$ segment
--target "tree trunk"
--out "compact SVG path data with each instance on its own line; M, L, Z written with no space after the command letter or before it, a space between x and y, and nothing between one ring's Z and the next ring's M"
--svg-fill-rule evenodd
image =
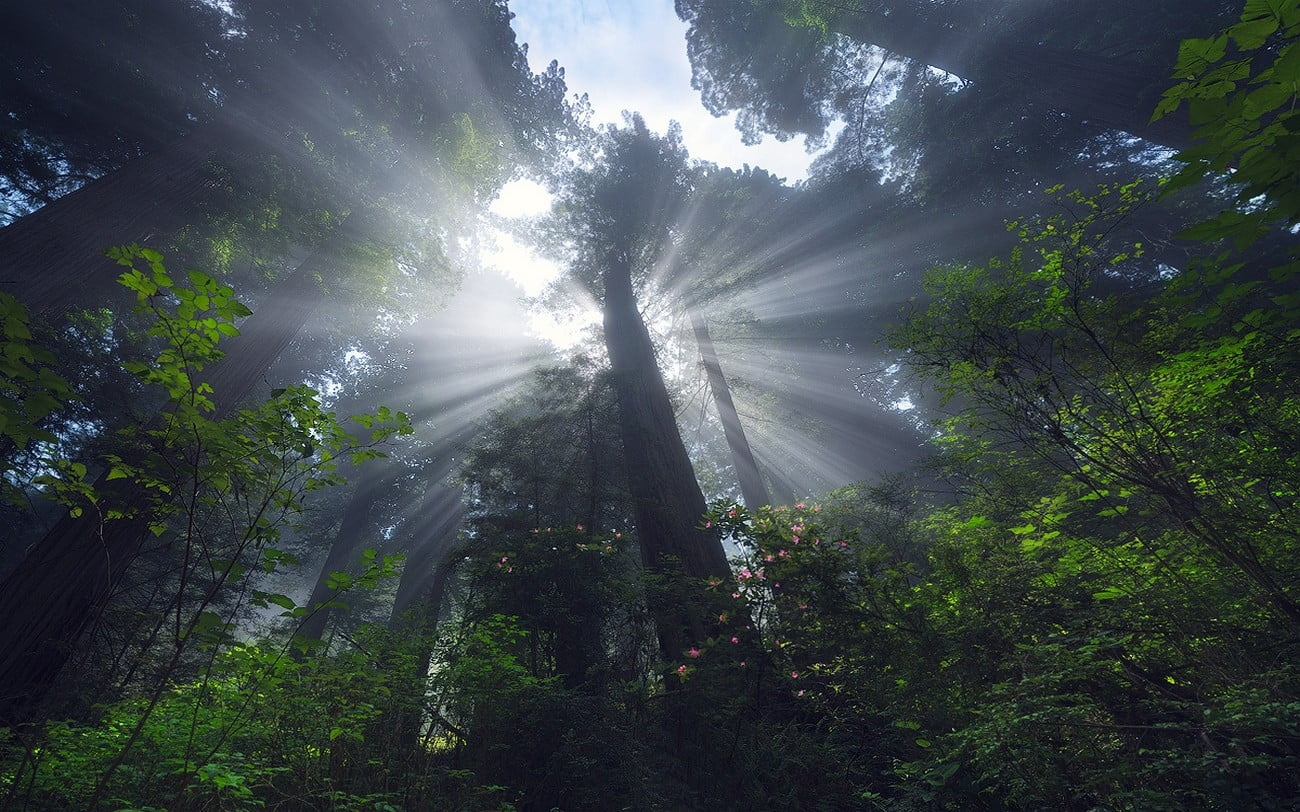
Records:
M690 316L693 329L732 457L743 499L747 507L754 510L771 503L765 485L740 421L703 315L695 308L690 308Z
M54 324L69 310L112 294L120 268L104 258L104 251L111 246L151 240L181 228L200 204L222 189L220 181L205 169L226 140L217 125L207 125L168 147L135 160L17 220L0 231L0 257L4 257L0 280L37 318Z
M299 626L296 634L314 640L324 640L324 634L334 609L321 606L335 598L337 592L328 586L332 572L347 571L355 566L363 535L371 520L376 504L391 482L389 476L363 476L348 502L338 530L327 554L307 604L310 613Z
M407 557L393 605L390 626L395 626L403 613L413 605L420 603L426 605L424 631L432 632L436 624L449 575L455 563L447 559L454 549L458 531L463 517L462 489L436 485L431 487L411 521L411 526L404 533L407 539Z
M103 521L91 510L78 517L63 516L0 586L0 688L0 724L29 720L84 630L93 620L124 576L147 533L147 517ZM342 226L329 241L305 260L240 327L241 334L224 345L228 355L201 376L213 386L214 418L227 416L250 392L319 305L322 296L315 280L318 275L328 276L338 267L335 259L344 230ZM107 471L93 485L103 504L138 504L140 491L125 480L106 481Z
M391 725L398 731L399 753L414 752L424 719L423 700L429 669L433 658L432 641L436 631L447 584L456 564L452 557L456 546L457 533L463 517L463 493L461 489L434 484L429 490L422 503L410 520L411 527L403 533L407 539L407 556L389 622L389 629L410 631L425 644L418 657L412 678L420 684L416 695L421 704L399 707Z
M679 432L671 401L656 362L652 342L637 307L631 281L630 263L627 251L611 251L605 270L604 333L620 415L620 425L628 471L629 486L644 565L652 575L672 578L680 574L692 578L730 578L730 570L719 538L699 527L707 507ZM664 656L678 658L689 644L703 638L703 620L669 595L650 599Z

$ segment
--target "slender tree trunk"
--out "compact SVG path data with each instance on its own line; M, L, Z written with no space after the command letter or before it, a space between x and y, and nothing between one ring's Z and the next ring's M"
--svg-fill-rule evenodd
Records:
M377 503L391 481L388 476L362 476L348 503L338 530L329 549L307 604L311 612L298 628L297 634L305 638L322 640L334 609L320 606L334 599L336 592L328 586L332 572L347 571L355 565L358 552Z
M744 501L747 507L754 509L770 504L768 494L733 401L704 317L697 309L692 307L690 313L692 325L731 454Z
M430 642L436 630L447 585L456 563L452 558L463 515L463 493L461 489L434 484L411 519L411 526L404 534L407 539L407 556L389 622L390 629L413 631L418 639ZM417 745L423 720L423 707L401 707L393 723L399 738L399 753L411 753ZM420 685L417 695L421 701L433 655L432 649L426 645L419 653L412 676ZM416 628L409 628L413 620ZM409 612L415 606L419 611Z
M102 521L90 510L76 518L65 514L0 585L0 717L0 724L30 719L82 634L123 578L147 533L147 517ZM227 356L204 373L203 378L214 387L215 418L226 416L243 400L320 304L321 294L315 279L319 275L329 277L338 268L336 257L344 232L343 228L299 266L240 327L241 334L226 343ZM141 493L125 480L107 481L105 472L93 485L103 504L138 504Z
M431 487L411 521L411 527L403 533L407 539L407 557L393 605L390 626L395 626L404 612L416 603L425 604L427 625L422 630L431 632L435 626L444 595L447 581L454 564L448 557L455 548L457 533L463 517L462 489L436 485Z
M730 578L730 570L719 538L699 527L707 507L678 429L672 404L655 359L653 345L635 302L628 252L618 249L609 254L605 271L604 333L620 415L620 422L634 512L644 563L649 573L671 579L678 574L696 578ZM650 600L665 657L678 657L691 642L703 638L703 620L671 597L659 596Z

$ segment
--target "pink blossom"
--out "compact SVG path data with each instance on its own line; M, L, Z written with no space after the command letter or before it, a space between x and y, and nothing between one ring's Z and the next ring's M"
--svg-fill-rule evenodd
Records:
M717 616L720 623L726 623L728 619L726 613L722 613Z
M802 523L797 523L791 527L792 532L796 534L802 533L805 529L805 525Z
M801 610L807 610L808 608L808 604L804 603L800 603L797 607Z
M805 695L805 689L801 689L797 692L796 696L801 697Z
M772 562L774 559L773 555L769 553L764 555L764 561L767 562Z
M797 545L800 543L801 539L798 535L794 535L796 536L793 536L793 544Z
M784 558L789 557L789 553L786 549L782 549L778 551L778 556Z
M751 579L755 575L747 568L743 568L737 575L738 579L742 581Z
M579 531L583 531L585 527L581 524L577 524L576 526L576 530Z
M740 661L740 666L742 667L746 667L747 665L747 661Z
M791 670L790 675L792 679L798 679L800 674L796 671L792 671Z
M678 675L682 675L684 676L687 672L687 666L684 664L677 666L676 672Z
M709 529L713 527L713 523L710 521L706 521L704 525L705 529Z
M797 504L796 502L795 508L801 510L806 508L806 504L802 502L798 502Z
M848 546L847 542L843 540L842 540L838 542L838 545L840 549L846 549Z
M733 599L739 599L741 596L739 592L734 592L730 594Z
M731 518L736 518L738 514L736 508L732 508L728 510L726 515Z
M701 656L702 652L698 647L693 647L687 651L687 655L693 658L697 658Z
M780 582L775 582L773 586L774 589L779 589L781 586Z
M734 636L730 638L730 642L734 645L739 643L739 640L737 636Z

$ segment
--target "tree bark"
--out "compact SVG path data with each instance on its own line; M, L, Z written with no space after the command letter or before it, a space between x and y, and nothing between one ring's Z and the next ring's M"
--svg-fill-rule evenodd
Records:
M695 308L690 308L690 317L693 329L732 457L743 499L747 507L754 510L771 503L764 482L746 437L731 395L703 315Z
M411 527L403 532L407 539L407 556L392 610L389 626L395 626L404 612L418 603L425 605L423 631L432 632L436 626L448 579L455 562L448 559L456 545L457 532L463 519L462 489L436 485L431 487L411 521Z
M328 586L331 573L338 571L345 571L355 564L363 535L371 520L376 504L390 482L386 476L369 476L361 478L346 506L339 528L335 535L318 576L307 604L310 613L299 626L297 634L306 638L323 641L328 622L333 613L333 608L321 606L335 598L337 592Z
M729 578L731 572L719 538L699 527L707 508L678 429L672 404L656 361L650 336L636 305L627 250L613 250L608 257L605 269L604 333L617 400L634 516L645 566L652 575L671 577L679 574L692 578ZM702 639L703 620L671 598L651 598L651 609L656 619L661 647L666 657L679 657L690 642Z
M201 203L220 191L220 180L205 170L227 138L217 125L207 125L168 147L136 159L0 229L0 280L37 318L54 324L69 310L113 294L119 269L104 257L104 251L111 246L147 241L174 232L186 223Z

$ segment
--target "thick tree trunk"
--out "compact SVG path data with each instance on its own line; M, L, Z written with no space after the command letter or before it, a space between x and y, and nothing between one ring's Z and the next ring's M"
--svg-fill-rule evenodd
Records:
M711 389L732 457L743 499L747 507L754 510L770 503L765 485L740 421L703 315L696 308L690 308L690 317Z
M898 9L888 15L862 10L840 10L833 24L837 31L861 42L873 44L890 52L950 73L975 84L1014 87L1032 102L1083 121L1118 129L1176 149L1188 145L1191 130L1180 117L1170 116L1152 124L1150 116L1170 80L1167 75L1153 75L1134 64L1081 51L1060 49L1028 42L1009 43L977 37L961 25Z
M612 251L605 270L604 333L620 415L620 422L635 520L645 566L653 575L730 578L730 570L719 538L699 527L707 507L677 427L673 407L654 355L653 344L636 305L627 251ZM703 620L674 600L661 598L651 600L663 652L668 657L679 657L685 648L703 635Z
M147 533L147 519L122 519L103 522L90 510L77 517L63 516L0 586L0 723L29 720L81 636L121 581ZM212 384L216 419L228 415L251 391L322 301L316 279L319 274L328 277L337 269L336 256L344 228L340 228L336 235L304 261L240 327L241 334L224 345L228 355L204 373L203 379ZM105 473L94 484L103 504L136 504L139 492L123 480L107 481Z
M221 191L220 179L205 169L221 148L230 146L221 128L209 124L168 147L135 160L17 220L0 231L0 282L39 319L55 324L66 311L112 294L120 268L104 258L104 250L111 246L148 241L179 229L191 218L199 205Z

